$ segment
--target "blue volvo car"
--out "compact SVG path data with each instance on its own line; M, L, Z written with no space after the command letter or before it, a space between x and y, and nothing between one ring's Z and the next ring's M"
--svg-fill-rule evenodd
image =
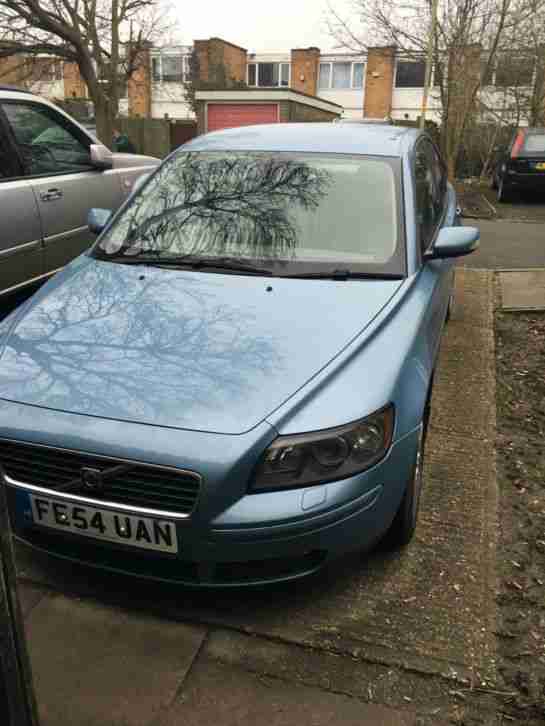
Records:
M0 463L16 536L38 549L94 566L197 586L234 586L293 579L314 572L345 552L368 549L384 537L399 547L409 542L416 526L432 383L442 331L451 306L454 258L476 249L479 231L458 225L455 195L436 147L425 133L387 125L277 124L226 130L199 137L170 155L136 190L115 216L105 209L90 212L90 228L99 235L97 242L0 324Z

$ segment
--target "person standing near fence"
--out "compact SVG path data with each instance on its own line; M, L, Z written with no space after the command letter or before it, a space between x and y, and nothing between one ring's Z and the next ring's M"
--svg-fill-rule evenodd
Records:
M137 152L128 135L128 134L120 132L118 129L114 129L114 137L113 141L114 147L114 151L118 152L129 153L133 154Z

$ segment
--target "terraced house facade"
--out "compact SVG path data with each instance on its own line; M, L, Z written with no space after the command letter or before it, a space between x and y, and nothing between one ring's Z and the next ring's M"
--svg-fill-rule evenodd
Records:
M209 81L214 65L223 64L228 80L245 84L251 89L272 90L289 89L342 106L344 118L391 118L395 120L416 121L421 112L425 72L425 59L409 57L391 47L369 48L366 53L324 53L317 47L300 48L279 52L251 52L219 38L196 40L192 46L149 47L138 75L121 89L120 114L147 116L155 118L189 119L194 115L185 97L185 90L190 74L190 56L195 48L201 78ZM32 89L49 98L65 98L86 96L86 90L75 64L43 59L44 68L50 62L46 73L29 81ZM502 59L483 81L481 91L482 111L493 116L502 113L507 122L511 120L505 110L510 88L514 84L513 74L502 67ZM441 104L434 72L426 117L439 123ZM517 89L531 88L536 72L530 64L524 64L524 75L516 79ZM471 48L477 74L485 56L480 48ZM0 69L5 78L10 59ZM514 121L524 124L524 114Z

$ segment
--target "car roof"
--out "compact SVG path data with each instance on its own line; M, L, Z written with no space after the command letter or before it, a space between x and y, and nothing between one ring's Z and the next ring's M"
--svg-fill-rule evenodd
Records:
M209 133L198 137L182 147L183 151L240 150L269 151L286 151L348 153L393 157L403 156L408 148L414 145L421 132L411 128L389 125L328 123L281 123L239 127Z
M17 93L31 94L33 93L29 90L25 88L7 84L0 84L0 91L16 92Z

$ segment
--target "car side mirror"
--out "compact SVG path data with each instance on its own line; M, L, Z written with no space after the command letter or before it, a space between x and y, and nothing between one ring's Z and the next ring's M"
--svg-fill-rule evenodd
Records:
M469 254L477 249L480 236L479 228L469 227L455 226L457 227L445 227L440 230L432 249L426 256L427 259L439 259L460 257Z
M105 170L113 167L113 153L105 146L99 143L90 145L90 157L92 166L98 169Z
M92 234L99 235L104 229L108 223L112 215L112 210L97 208L93 208L89 210L87 222L89 230Z

